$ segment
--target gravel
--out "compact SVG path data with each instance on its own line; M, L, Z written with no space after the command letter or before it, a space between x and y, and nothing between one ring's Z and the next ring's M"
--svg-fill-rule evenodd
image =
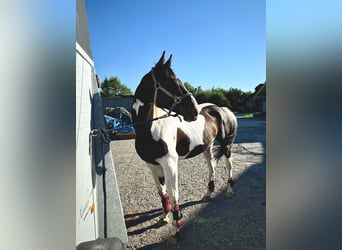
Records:
M200 201L207 190L208 170L206 162L202 154L189 160L179 161L179 186L180 204L183 215L184 225L175 239L170 238L172 225L161 225L158 220L162 213L161 203L150 171L136 153L134 146L134 139L112 141L111 145L128 235L127 249L266 249L266 173L265 154L266 150L265 131L266 119L238 119L239 128L237 137L232 152L232 158L234 166L233 176L235 180L234 195L232 199L226 199L225 194L228 174L224 165L224 159L220 160L216 170L215 195L208 203Z

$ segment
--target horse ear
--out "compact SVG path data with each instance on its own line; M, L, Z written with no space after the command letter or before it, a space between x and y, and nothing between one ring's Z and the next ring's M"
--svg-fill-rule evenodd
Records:
M169 58L165 64L165 67L166 65L169 69L171 67L172 57L172 53Z
M156 66L162 66L164 64L165 56L165 51L163 51L162 55L158 62Z

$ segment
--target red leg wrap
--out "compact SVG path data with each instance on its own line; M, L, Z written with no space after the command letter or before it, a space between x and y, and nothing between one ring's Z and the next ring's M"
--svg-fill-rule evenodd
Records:
M183 222L182 219L180 219L176 221L177 228L179 228L183 226Z
M164 211L164 213L167 213L171 211L171 205L169 201L169 197L166 195L165 194L162 198L162 203Z
M175 205L173 213L173 218L176 222L177 229L178 228L179 228L183 226L182 215L180 211L179 205L177 205L179 204Z
M215 186L215 185L213 180L208 183L208 187L211 192L214 192Z

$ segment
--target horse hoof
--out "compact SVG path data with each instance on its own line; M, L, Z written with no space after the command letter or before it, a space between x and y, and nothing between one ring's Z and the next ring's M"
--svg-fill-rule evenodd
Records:
M209 196L204 196L201 200L204 202L209 202L212 198Z
M170 223L171 219L170 213L169 215L168 213L165 217L161 218L160 219L159 223L162 225L166 225Z
M169 236L167 239L167 245L169 246L173 246L177 244L177 241L176 236Z
M157 223L161 226L163 226L168 224L168 221L164 218L160 218L159 222Z
M231 192L227 192L226 194L226 198L230 199L233 198L233 193Z
M207 202L211 200L212 198L212 192L208 192L203 196L202 200L203 202Z

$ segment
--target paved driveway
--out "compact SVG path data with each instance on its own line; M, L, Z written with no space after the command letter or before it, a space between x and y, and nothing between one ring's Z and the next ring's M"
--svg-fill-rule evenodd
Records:
M171 225L161 226L157 223L162 213L160 199L157 193L150 171L136 153L134 146L134 140L116 140L111 142L111 146L125 218L129 240L126 249L260 249L266 249L266 177L265 154L266 150L265 131L266 120L262 119L241 119L237 121L239 126L235 145L233 146L232 155L234 167L233 176L236 181L234 188L234 197L230 199L225 198L227 175L223 159L219 163L217 167L215 197L209 202L200 202L207 188L208 170L204 157L200 155L189 160L179 161L179 182L180 202L185 224L182 229L176 245L170 246L166 241L170 233Z

